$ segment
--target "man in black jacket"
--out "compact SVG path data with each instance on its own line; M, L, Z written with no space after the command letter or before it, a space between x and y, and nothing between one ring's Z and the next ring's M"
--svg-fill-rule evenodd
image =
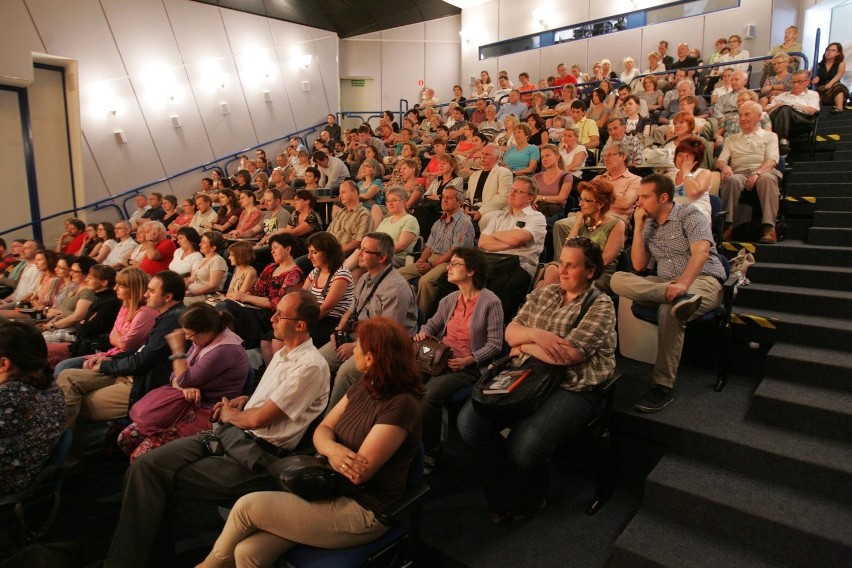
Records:
M158 311L159 315L143 346L133 353L124 352L111 357L99 355L86 361L83 369L69 369L61 372L57 380L65 395L67 406L66 426L72 429L80 414L84 421L106 421L126 416L130 406L150 390L168 383L172 368L169 358L171 351L165 340L166 335L179 327L178 319L183 310L185 287L184 281L176 272L162 271L152 277L145 295L147 306Z

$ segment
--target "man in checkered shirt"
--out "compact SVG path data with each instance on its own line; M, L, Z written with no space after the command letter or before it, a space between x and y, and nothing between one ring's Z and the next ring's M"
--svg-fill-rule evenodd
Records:
M640 186L638 205L634 214L634 234L630 257L634 268L639 271L646 269L652 259L656 261L657 275L644 277L628 272L618 272L613 275L611 285L613 292L639 303L658 306L658 330L659 346L653 374L654 385L634 407L641 412L657 412L670 404L681 353L686 322L718 307L721 300L725 271L717 256L709 222L703 214L693 206L673 203L674 185L670 179L657 173L644 178Z

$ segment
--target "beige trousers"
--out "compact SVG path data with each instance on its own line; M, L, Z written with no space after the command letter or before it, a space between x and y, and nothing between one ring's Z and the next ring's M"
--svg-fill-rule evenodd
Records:
M86 422L99 422L117 419L127 415L130 392L133 380L123 377L118 378L89 370L77 369L67 369L61 373L56 382L63 391L67 403L66 428L73 428L78 418Z

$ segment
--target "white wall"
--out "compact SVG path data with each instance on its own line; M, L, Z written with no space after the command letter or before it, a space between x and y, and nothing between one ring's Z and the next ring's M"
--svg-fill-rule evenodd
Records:
M78 203L90 203L323 121L328 113L338 111L338 38L335 33L184 0L1 0L0 19L5 24L0 39L0 83L22 85L33 82L32 62L35 54L49 54L78 61L78 75L72 78L71 89L79 88L84 182L78 190ZM192 173L156 189L183 197L197 189L200 173ZM297 56L310 53L313 61L307 69L298 66ZM118 145L113 133L123 129L129 141ZM14 223L4 215L0 217L0 230ZM267 154L281 151L282 143L267 147ZM230 113L223 116L219 104L227 101ZM171 116L178 115L182 127L172 127ZM272 102L265 102L263 91L270 90ZM303 81L309 81L310 91L303 91Z
M399 107L399 98L406 98L411 106L417 102L421 88L419 81L423 80L426 86L434 88L439 99L446 101L452 96L452 86L460 81L460 67L459 36L461 16L453 16L340 40L340 77L370 77L377 82L374 110L390 109L396 111Z
M514 81L520 71L528 71L534 80L555 74L555 67L560 61L569 64L578 63L586 70L605 56L612 60L616 73L621 71L621 60L628 55L634 58L643 70L647 67L647 53L655 49L659 40L666 39L670 45L670 53L674 54L674 47L682 41L696 47L706 56L713 53L715 38L737 34L742 35L745 24L755 24L756 38L744 41L743 47L755 56L764 54L783 37L783 27L797 23L799 0L741 0L741 7L597 37L485 60L478 60L478 46L543 31L541 25L531 16L537 9L547 16L548 29L553 29L668 3L668 0L639 0L635 3L631 0L573 0L569 3L552 0L494 0L464 10L461 16L461 31L470 42L461 42L461 74L466 83L471 75L478 76L481 70L487 70L494 79L498 70L506 70Z

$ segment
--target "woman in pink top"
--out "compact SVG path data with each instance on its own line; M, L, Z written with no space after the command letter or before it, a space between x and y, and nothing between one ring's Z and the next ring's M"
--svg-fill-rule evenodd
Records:
M242 210L237 225L234 230L228 233L226 237L231 240L241 238L254 236L255 234L250 231L260 223L262 216L262 212L257 206L257 200L255 194L249 191L240 192L239 200Z

